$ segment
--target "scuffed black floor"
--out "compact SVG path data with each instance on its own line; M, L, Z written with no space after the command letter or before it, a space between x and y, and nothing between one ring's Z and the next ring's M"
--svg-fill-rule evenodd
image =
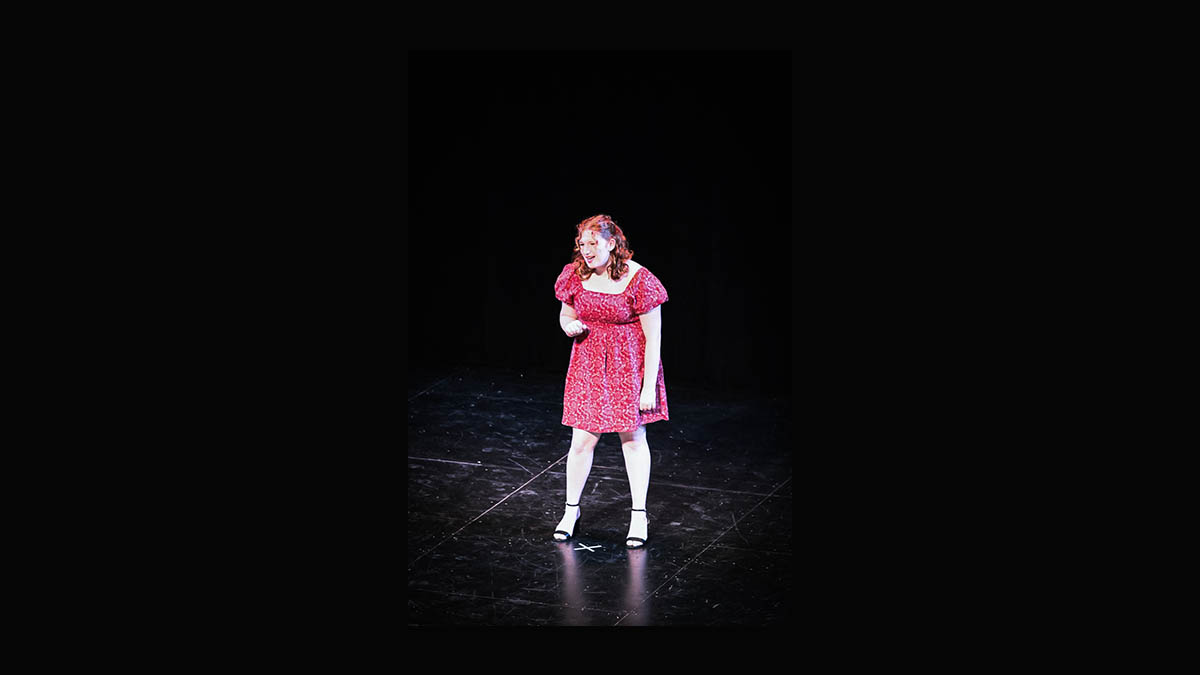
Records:
M562 514L571 429L560 424L563 375L462 367L446 371L421 371L409 379L408 404L407 624L411 625L600 626L779 626L790 621L792 582L792 489L789 402L781 399L740 400L667 382L672 419L646 426L653 464L648 496L649 542L643 551L623 548L629 522L629 487L617 434L602 435L582 498L580 532L566 544L549 537Z

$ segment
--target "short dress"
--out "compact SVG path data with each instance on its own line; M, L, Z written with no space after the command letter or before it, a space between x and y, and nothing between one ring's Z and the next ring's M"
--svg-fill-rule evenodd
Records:
M595 433L635 431L641 425L669 419L662 357L658 365L655 408L645 412L640 411L639 401L644 380L646 339L638 316L669 300L667 292L659 280L645 267L639 267L623 292L612 294L586 290L575 272L576 262L564 266L555 283L555 295L561 301L571 306L589 330L574 337L564 389L562 424Z

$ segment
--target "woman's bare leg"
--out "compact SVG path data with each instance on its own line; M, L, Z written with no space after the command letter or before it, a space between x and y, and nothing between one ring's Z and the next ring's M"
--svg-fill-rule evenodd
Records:
M646 437L645 426L643 425L631 432L619 432L621 443L630 484L632 508L645 510L651 465L650 449ZM628 537L647 538L647 514L642 511L632 511ZM631 543L637 545L641 543L636 541Z
M577 505L565 507L563 518L555 529L574 533L574 526L579 510L580 499L592 466L594 450L601 436L584 430L573 428L571 445L566 464L566 503ZM554 534L556 540L566 540L562 534Z

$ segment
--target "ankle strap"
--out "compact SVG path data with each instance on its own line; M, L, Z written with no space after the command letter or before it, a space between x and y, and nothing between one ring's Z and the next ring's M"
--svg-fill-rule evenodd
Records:
M571 504L567 503L566 506L572 507L576 507L580 505L578 504Z
M629 509L632 511L636 511L645 512L645 509Z

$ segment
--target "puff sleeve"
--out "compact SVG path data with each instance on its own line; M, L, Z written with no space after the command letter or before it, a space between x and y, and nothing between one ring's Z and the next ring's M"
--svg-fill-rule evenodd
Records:
M657 306L665 302L669 299L666 289L658 279L647 268L642 268L641 272L638 277L633 299L633 310L636 315L640 315L650 311Z
M576 285L574 282L574 263L569 263L564 266L555 283L555 297L559 300L569 305L573 306L573 302L576 291Z

